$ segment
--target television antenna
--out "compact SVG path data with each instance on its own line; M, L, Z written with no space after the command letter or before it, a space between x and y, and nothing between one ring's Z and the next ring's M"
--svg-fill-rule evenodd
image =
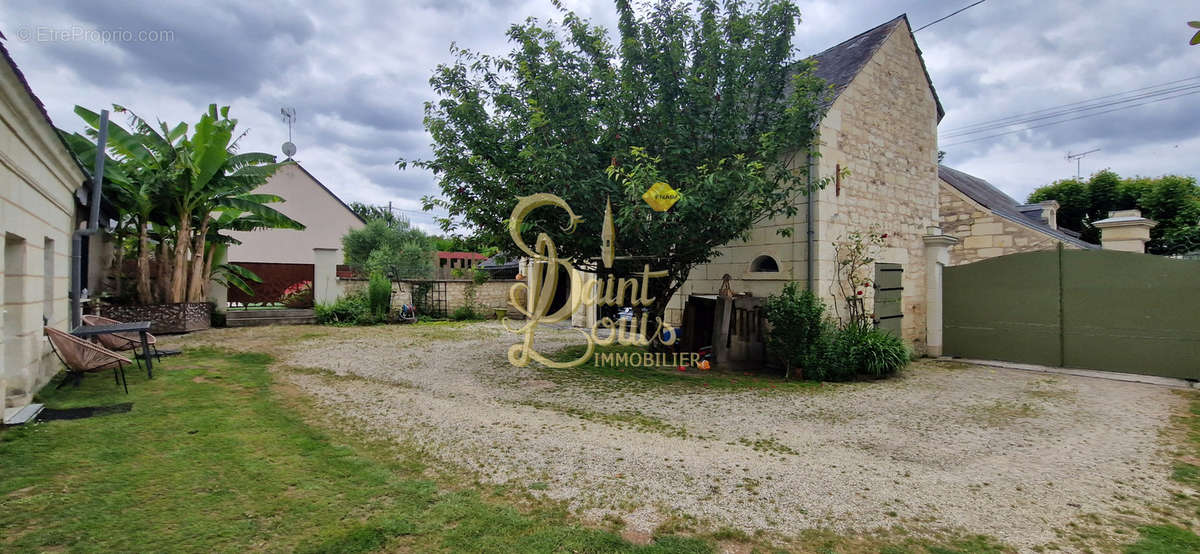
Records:
M287 122L289 134L288 140L282 146L283 153L290 159L296 152L296 147L292 140L293 129L296 118L296 112L294 107L284 107L280 110L283 121Z
M1081 179L1081 159L1090 154L1102 150L1098 148L1089 151L1073 154L1068 151L1066 158L1067 161L1076 161L1077 165L1076 180Z

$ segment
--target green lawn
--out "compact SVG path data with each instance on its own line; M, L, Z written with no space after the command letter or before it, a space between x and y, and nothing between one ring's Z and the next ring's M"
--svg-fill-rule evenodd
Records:
M552 507L514 508L473 487L461 487L430 481L416 449L355 441L313 428L302 420L305 402L272 387L266 355L196 350L163 363L153 381L131 370L130 395L125 396L106 373L87 377L80 388L47 389L42 400L51 408L65 408L134 402L133 411L80 420L47 422L0 431L0 552L63 550L80 552L213 551L274 551L359 552L379 550L515 551L708 552L711 544L696 538L661 537L649 546L634 546L611 532L580 527Z

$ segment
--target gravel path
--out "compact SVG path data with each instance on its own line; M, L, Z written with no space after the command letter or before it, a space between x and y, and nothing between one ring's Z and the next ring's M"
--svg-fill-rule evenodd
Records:
M709 524L793 535L812 527L865 531L918 522L924 527L988 534L1024 550L1056 539L1055 531L1086 514L1114 515L1123 510L1144 510L1146 502L1166 499L1170 466L1160 451L1159 432L1182 400L1162 387L1079 377L1057 376L932 361L918 362L900 378L881 382L838 385L792 393L642 390L631 386L589 386L548 379L544 369L510 367L503 356L515 339L494 323L463 327L397 326L363 329L319 329L310 337L287 328L220 330L184 338L184 343L267 349L279 355L284 366L319 368L359 379L332 379L320 373L282 371L282 376L319 400L321 405L383 435L418 438L440 457L477 470L485 481L545 484L544 495L566 500L590 519L616 514L634 531L648 532L671 515L691 515ZM538 334L541 352L580 342L574 331L550 330Z

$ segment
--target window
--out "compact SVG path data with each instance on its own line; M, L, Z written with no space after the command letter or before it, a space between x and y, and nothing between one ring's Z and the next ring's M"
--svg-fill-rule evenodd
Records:
M23 326L24 304L26 300L24 295L26 246L24 238L11 234L4 234L3 299L3 338L5 342L4 357L4 368L15 368L25 366L23 347L18 336L24 331Z
M44 321L49 322L53 322L54 311L55 289L55 241L50 238L44 238L43 263L43 313Z
M772 256L763 255L756 258L752 261L750 271L753 272L779 272L779 267L777 262Z

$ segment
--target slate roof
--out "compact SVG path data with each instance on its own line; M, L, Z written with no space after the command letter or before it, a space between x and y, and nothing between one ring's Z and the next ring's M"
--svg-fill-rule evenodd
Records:
M812 57L817 63L814 74L832 85L833 93L827 104L832 105L891 34L904 23L904 28L910 29L906 14L901 15L883 24L859 34ZM919 46L917 54L937 107L938 118L940 122L945 113L924 63ZM910 36L916 45L915 37Z
M1082 240L1062 230L1053 228L1041 220L1040 213L1024 213L1021 208L1027 206L1021 204L985 180L943 165L938 165L940 179L998 216L1022 225L1063 242L1088 249L1096 249L1100 246Z

